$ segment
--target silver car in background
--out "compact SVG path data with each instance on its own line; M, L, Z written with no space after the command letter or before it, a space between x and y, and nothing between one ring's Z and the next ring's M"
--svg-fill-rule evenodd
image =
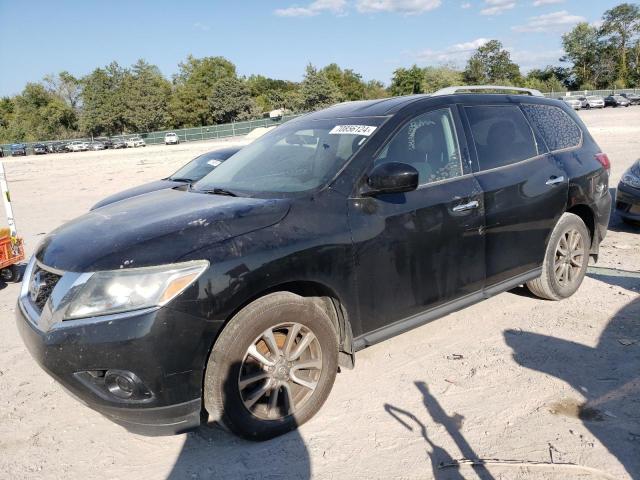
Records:
M563 97L559 97L559 100L563 101L573 109L575 110L579 110L582 108L582 104L581 100L577 97L571 96L567 96Z
M604 98L601 96L583 96L578 98L580 99L582 108L590 109L591 108L604 108L605 106Z

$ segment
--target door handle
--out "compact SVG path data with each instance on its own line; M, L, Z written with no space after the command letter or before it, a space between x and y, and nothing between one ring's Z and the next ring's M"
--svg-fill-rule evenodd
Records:
M460 212L470 210L477 208L478 208L479 204L478 200L474 200L467 203L458 205L454 207L453 207L452 211L455 212Z
M564 176L552 176L544 183L547 185L553 185L561 183L563 183L565 179L564 180Z

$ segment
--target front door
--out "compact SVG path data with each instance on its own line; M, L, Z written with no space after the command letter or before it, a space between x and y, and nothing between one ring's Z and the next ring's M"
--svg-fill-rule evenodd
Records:
M369 169L383 162L401 162L411 164L419 171L419 188L411 192L395 194L381 194L374 197L354 197L349 200L349 219L354 243L362 332L355 332L356 336L382 329L396 322L409 319L428 309L481 289L484 281L484 245L482 233L484 222L482 192L466 160L462 158L460 144L465 140L459 137L462 129L456 112L448 107L419 113L405 123L380 150L372 161Z

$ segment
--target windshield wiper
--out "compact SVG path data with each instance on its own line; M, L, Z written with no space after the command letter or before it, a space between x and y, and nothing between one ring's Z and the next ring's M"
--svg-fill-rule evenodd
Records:
M216 188L218 187L208 190L203 190L203 192L209 194L224 195L233 197L237 197L238 195L231 191L221 188Z
M190 178L174 177L169 177L168 180L179 182L192 183L194 182L194 180Z

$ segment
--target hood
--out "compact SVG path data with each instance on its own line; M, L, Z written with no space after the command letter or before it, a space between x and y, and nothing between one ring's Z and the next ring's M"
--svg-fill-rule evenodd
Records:
M165 179L151 182L125 190L107 197L94 205L90 210L94 210L113 203L136 196L141 195L163 189L172 188L182 185L184 185L184 182L178 182L170 180L163 180Z
M289 200L233 197L165 189L118 202L90 212L56 229L43 240L36 253L36 258L45 265L64 271L84 272L148 266L171 263L197 249L275 224L285 217L289 209Z

